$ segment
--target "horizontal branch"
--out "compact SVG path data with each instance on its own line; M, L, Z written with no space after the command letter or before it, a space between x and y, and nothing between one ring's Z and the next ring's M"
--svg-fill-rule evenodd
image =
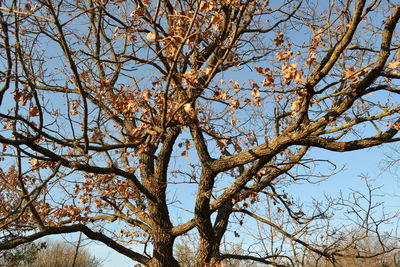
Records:
M352 151L372 147L387 143L395 142L400 141L400 137L398 138L393 138L399 130L392 128L384 133L376 137L366 138L358 140L348 141L335 141L332 139L313 136L297 140L295 144L301 145L305 145L317 147L322 148L333 151L339 152Z
M273 266L280 267L288 267L293 265L285 265L273 262L267 259L272 257L257 257L249 255L245 255L229 254L222 254L221 257L223 259L232 259L245 260L249 260L258 262L266 264Z
M33 142L28 138L20 140L11 140L0 136L0 143L8 144L17 146L20 145L25 145L34 151L46 156L50 159L55 162L60 162L62 166L85 172L91 173L102 174L115 174L126 178L132 182L140 191L153 201L156 201L155 197L143 186L134 173L127 172L118 168L114 166L110 167L100 167L71 161Z
M82 224L78 224L74 225L55 227L49 227L42 231L28 236L16 238L11 241L0 243L0 250L8 250L16 247L22 244L32 242L43 237L52 235L69 233L80 232L84 233L89 239L98 241L106 245L116 251L132 259L141 263L146 264L150 259L121 245L112 239L99 232L95 232L86 226Z

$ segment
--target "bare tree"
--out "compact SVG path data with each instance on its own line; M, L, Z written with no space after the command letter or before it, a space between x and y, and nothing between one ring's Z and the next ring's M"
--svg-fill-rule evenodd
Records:
M33 242L24 244L14 249L5 252L2 256L1 266L5 266L9 267L13 266L18 267L55 267L53 266L62 267L71 267L75 262L75 266L84 267L102 267L102 261L91 255L86 248L81 248L77 249L69 243L57 241L50 241L48 240L40 243Z
M85 248L81 248L78 250L73 246L67 243L58 242L54 241L49 241L51 242L47 242L47 248L40 250L34 262L30 262L27 266L36 267L51 267L55 266L60 267L69 267L73 266L86 267L102 267L102 261L89 253L89 251Z
M196 266L219 266L224 259L248 260L277 266L294 265L289 246L313 252L335 264L350 251L341 249L357 240L357 236L336 247L340 237L336 235L327 240L313 241L313 232L305 227L313 222L328 218L325 208L305 209L285 191L286 185L299 180L308 181L331 175L319 173L314 148L340 152L358 150L399 141L399 93L398 24L400 17L400 4L387 0L300 1L211 0L207 1L181 0L138 1L128 0L40 0L32 1L2 0L0 4L1 110L0 117L3 166L0 170L0 250L6 250L50 235L80 232L141 264L149 266L179 266L173 252L175 238L197 230ZM265 238L278 240L272 234L276 232L282 235L280 249L234 254L224 253L221 247L225 237L241 234L240 230L257 222L273 228ZM364 233L377 230L380 221L372 220L367 206L367 220L360 224ZM265 206L279 204L279 216L272 222Z
M45 245L45 243L26 243L16 248L6 251L2 251L1 255L0 256L0 266L11 267L28 266L36 259L39 252Z

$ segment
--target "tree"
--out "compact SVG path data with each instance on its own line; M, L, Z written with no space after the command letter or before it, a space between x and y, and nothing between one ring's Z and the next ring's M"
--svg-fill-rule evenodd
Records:
M0 2L2 85L0 92L2 160L6 167L1 168L0 202L1 251L51 235L79 232L142 264L149 266L179 266L173 254L175 238L197 230L196 266L218 266L223 259L249 260L279 266L296 264L288 248L311 251L333 263L347 255L342 248L360 239L355 233L350 240L343 240L333 232L324 240L313 239L318 220L330 221L326 208L305 209L284 190L287 185L295 181L316 179L322 175L314 167L322 160L315 156L316 148L340 152L358 150L399 141L399 93L398 24L400 17L400 4L389 1L346 0L325 2L292 0L277 1L231 0L194 1L190 0L135 1L129 0L48 0L26 1L5 0ZM279 249L270 251L261 240L253 241L264 249L241 254L229 254L220 249L224 238L242 233L234 230L257 222L273 229L264 238L281 242ZM355 226L364 233L379 231L379 225L386 217L377 220L369 210L374 206L367 206L367 211ZM275 214L267 214L276 205Z
M55 266L60 267L66 266L67 267L73 266L86 267L98 267L102 266L101 261L90 255L86 249L79 249L76 256L75 265L73 263L76 252L76 248L70 244L53 241L48 241L40 243L26 243L14 249L4 252L2 256L2 261L0 265L9 267L13 266L18 267L45 267L49 266L51 267Z
M368 267L372 266L387 267L395 267L399 266L398 258L399 254L398 253L386 253L369 258L358 258L354 257L350 258L345 258L345 257L338 259L340 266L363 266ZM350 255L356 255L362 252L368 251L369 252L374 251L376 247L383 245L377 236L373 237L372 236L367 238L362 241L359 247L356 246L348 247L347 250L351 250L346 252ZM332 266L332 264L324 258L318 257L318 255L309 256L307 266Z
M43 243L39 244L40 243L26 243L12 250L4 251L1 255L0 267L1 266L15 267L22 266L30 266L31 263L36 259L39 252L43 247L44 245Z
M79 248L75 262L74 260L75 258L76 248L70 244L66 243L58 242L52 242L48 242L46 249L40 250L37 256L35 261L31 262L26 266L39 267L53 267L51 266L64 267L76 266L83 267L101 267L102 265L101 260L100 260L93 256L84 248Z

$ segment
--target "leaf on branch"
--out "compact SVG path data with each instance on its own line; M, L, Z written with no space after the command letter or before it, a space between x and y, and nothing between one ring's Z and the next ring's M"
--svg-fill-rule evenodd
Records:
M290 56L294 53L290 50L283 52L280 51L275 54L277 55L275 55L279 62L285 61L290 59Z
M77 110L79 106L79 101L75 100L73 101L71 101L71 109L70 114L73 115L78 115L78 110Z
M87 82L89 81L89 78L88 73L89 72L85 71L83 72L79 75L81 79L82 79Z
M231 124L229 125L233 125L236 124L239 120L235 118L233 119L231 119L229 123Z
M279 47L284 41L284 36L282 32L281 32L277 35L279 36L274 39L274 44Z
M390 69L394 69L398 68L399 64L400 66L400 61L393 61L395 62L390 62L388 65L388 66Z
M91 138L93 141L97 141L102 139L104 136L104 135L100 129L98 128L94 128L93 130L93 134Z
M214 7L215 9L215 2L213 1L201 1L200 7L200 11L206 13L210 12Z
M233 144L235 151L236 152L238 153L242 152L242 149L239 144L235 143L234 142L234 146Z
M400 129L400 123L396 123L392 125L391 128L393 128L395 130L399 131Z
M31 158L29 161L29 162L32 166L34 168L38 167L39 163L39 160L35 158Z
M306 59L305 65L310 66L308 65L312 65L312 63L314 63L316 59L316 53L314 52L310 52L310 56Z
M190 103L186 103L184 106L184 108L185 112L189 114L192 113L193 109Z
M286 65L282 65L283 81L288 85L290 84L293 79L294 81L294 82L299 84L303 84L306 82L301 78L304 76L303 72L296 69L297 65L298 64L293 63L292 64Z
M216 142L216 144L220 151L223 155L229 155L228 151L227 149L230 142L228 139L217 139Z
M347 78L354 74L355 72L355 71L354 67L350 67L346 69L344 73Z
M187 160L189 158L188 153L188 151L186 150L182 152L181 155L182 156L184 156Z
M30 1L29 1L25 3L24 8L25 10L30 11L31 11L31 5Z
M8 123L4 125L3 129L6 129L4 130L11 128L15 123L12 121L8 122Z
M30 108L29 113L30 116L34 117L39 115L39 108L36 106L34 106Z
M197 70L191 69L191 70L183 74L185 84L189 87L193 87L198 83L199 71Z
M232 97L230 104L232 114L233 113L235 113L236 109L238 109L240 105L239 99L238 101L237 99Z
M154 32L149 32L146 37L148 41L149 39L151 41L156 39L156 33Z

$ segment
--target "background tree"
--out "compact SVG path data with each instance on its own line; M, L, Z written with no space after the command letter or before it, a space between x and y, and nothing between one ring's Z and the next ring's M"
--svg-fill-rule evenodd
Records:
M51 241L47 243L47 248L40 250L35 260L26 266L39 267L51 267L55 266L60 267L69 267L73 266L80 267L102 267L102 261L89 253L89 251L85 248L79 248L78 252L75 259L76 248L70 244L63 242Z
M41 249L43 248L44 244L42 243L27 243L11 250L5 251L3 251L1 255L0 266L14 267L25 266L30 266L31 263L35 261L40 250Z
M358 266L373 267L377 266L382 267L396 267L400 265L399 259L399 255L398 250L397 252L383 253L374 257L366 258L349 257L345 257L338 259L338 265L343 266ZM350 255L358 255L361 253L369 252L376 250L376 247L382 246L382 243L379 237L374 236L370 236L358 244L347 248L346 253ZM332 263L323 258L316 255L310 255L307 258L307 262L304 266L332 266ZM386 246L389 245L390 244L385 244Z
M223 259L250 260L279 266L301 264L293 259L289 247L311 251L335 264L350 251L343 248L359 240L358 234L345 241L333 231L329 239L318 240L314 234L319 220L329 219L329 201L308 210L286 192L288 184L301 180L310 181L332 174L319 172L316 167L321 161L315 155L316 148L340 152L356 150L398 141L399 116L398 30L396 26L400 18L400 4L387 0L380 1L352 0L327 2L288 0L277 2L246 0L212 0L208 1L172 0L149 1L107 0L19 1L0 1L0 52L3 69L0 74L3 85L0 90L2 159L5 167L0 170L0 249L7 250L49 235L79 232L142 264L149 266L179 266L173 254L174 239L192 231L197 231L196 266L218 266ZM236 235L257 222L272 229L264 238L281 244L278 250L263 246L262 240L254 239L254 250L241 254L226 254L220 248L225 236ZM390 217L384 216L378 220L370 204L366 210L346 206L365 215L353 224L364 234L380 232L379 225ZM264 205L277 205L275 217ZM371 257L368 253L357 257Z
M77 252L75 263L75 266L73 263L75 258L76 248L69 243L57 241L45 241L47 242L36 243L36 242L24 244L16 248L3 252L2 259L0 266L14 267L55 267L53 266L61 267L65 266L66 267L76 266L83 267L102 267L102 261L93 256L84 248L80 248Z

